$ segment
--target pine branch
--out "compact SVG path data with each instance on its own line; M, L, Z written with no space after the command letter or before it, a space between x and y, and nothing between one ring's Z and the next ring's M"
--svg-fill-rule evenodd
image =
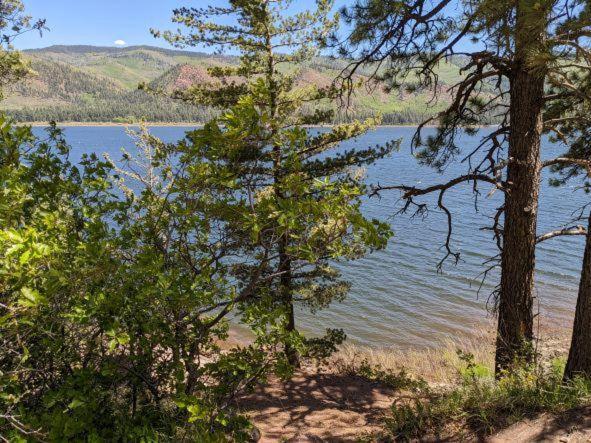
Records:
M556 165L577 165L586 169L589 177L591 177L591 160L579 159L575 158L560 157L545 161L544 161L540 167L544 168Z

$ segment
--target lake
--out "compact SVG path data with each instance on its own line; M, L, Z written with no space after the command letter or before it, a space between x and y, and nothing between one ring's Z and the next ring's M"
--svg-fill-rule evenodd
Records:
M445 254L441 247L446 239L447 227L445 215L435 208L435 195L424 199L433 209L425 218L411 217L412 213L394 216L402 206L398 191L384 192L381 197L368 199L363 205L367 215L387 220L392 224L395 234L387 249L357 261L339 264L344 277L352 283L352 290L346 300L314 315L298 311L297 321L303 331L310 334L321 333L328 327L343 327L351 342L378 347L434 346L444 337L470 336L475 325L484 324L490 319L487 309L488 297L498 280L498 274L491 274L479 292L481 273L487 268L483 264L496 250L491 233L479 228L491 225L491 217L503 201L500 191L488 197L490 186L483 184L476 212L470 184L446 193L446 204L454 216L453 248L461 253L461 260L456 266L448 260L441 273L436 272L437 263ZM546 241L537 248L537 309L555 325L568 327L574 312L584 241L584 237L563 237ZM458 174L466 172L466 164L453 164L442 174L417 164L410 152L410 140L415 128L382 127L344 144L342 148L361 147L379 144L394 139L402 139L401 149L390 157L367 168L367 182L385 185L400 184L422 186L443 182ZM575 211L588 200L582 191L576 189L578 181L560 189L548 185L549 174L545 171L540 202L539 233L569 225ZM107 152L118 160L121 146L132 151L133 143L122 127L67 127L65 131L75 161L85 152ZM179 140L189 128L175 127L153 127L150 132L166 141ZM543 158L551 158L562 153L561 147L545 142ZM465 137L461 143L467 153L476 145L478 138ZM42 133L42 128L35 128L35 133Z

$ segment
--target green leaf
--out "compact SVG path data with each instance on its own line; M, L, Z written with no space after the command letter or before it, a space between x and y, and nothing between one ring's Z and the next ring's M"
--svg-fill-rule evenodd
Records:
M23 265L29 262L30 258L31 260L32 253L30 249L27 249L27 250L23 252L19 258L19 262L22 266Z
M24 286L21 290L21 296L18 301L21 306L29 308L33 308L37 307L45 301L44 297L40 295L36 289L32 289Z
M68 404L68 408L71 410L77 409L78 408L86 404L87 403L79 399L74 399Z

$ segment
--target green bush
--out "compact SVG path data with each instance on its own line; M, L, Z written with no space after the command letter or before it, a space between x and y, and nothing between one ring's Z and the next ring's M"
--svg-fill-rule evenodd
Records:
M262 332L252 345L222 352L217 343L227 338L228 317L242 289L230 274L224 251L237 252L223 241L224 228L238 212L231 209L236 199L231 192L214 194L213 189L193 186L171 190L172 178L182 166L163 143L145 133L138 137L141 159L126 154L121 170L95 156L86 157L78 168L68 161L69 148L58 129L52 126L43 141L33 136L30 129L14 127L0 114L0 348L0 435L17 440L24 436L55 441L153 441L183 436L195 442L226 435L238 440L248 438L249 423L234 412L232 399L263 379L275 365L285 374L283 354L274 352L274 333L261 326L281 314L255 305L242 307L244 323ZM222 239L213 248L209 239L215 235ZM222 226L218 232L207 224Z

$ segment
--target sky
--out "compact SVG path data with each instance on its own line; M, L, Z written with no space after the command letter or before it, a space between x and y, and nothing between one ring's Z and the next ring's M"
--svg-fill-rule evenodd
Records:
M149 45L169 47L163 40L153 38L149 31L151 27L162 30L176 29L170 20L174 8L183 6L201 7L207 5L223 4L222 0L207 1L203 0L23 0L27 13L33 17L46 19L50 31L44 33L42 37L37 33L30 33L20 36L15 42L15 46L19 49L39 48L54 45L73 45L77 44L102 46ZM295 0L294 4L303 8L313 5L313 0ZM342 5L345 0L337 0L336 5Z

